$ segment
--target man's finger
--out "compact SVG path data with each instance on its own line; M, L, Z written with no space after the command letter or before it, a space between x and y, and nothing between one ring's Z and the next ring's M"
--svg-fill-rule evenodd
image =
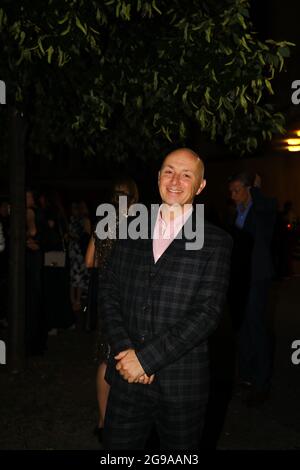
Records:
M117 360L119 360L126 356L129 350L124 350L126 351L122 351L119 353L114 358Z
M140 379L140 383L142 384L146 384L145 385L149 383L149 378L145 373Z
M155 376L155 374L152 374L149 379L148 385L149 383L149 385L153 383Z
M136 380L132 377L130 375L127 379L127 382L130 383L134 383L135 381Z

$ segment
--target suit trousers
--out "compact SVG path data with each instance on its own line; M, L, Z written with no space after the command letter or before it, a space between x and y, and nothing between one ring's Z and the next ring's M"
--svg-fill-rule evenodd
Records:
M267 324L266 311L267 307L268 293L270 284L269 279L265 281L260 281L252 282L250 286L247 304L244 313L243 321L238 333L239 371L240 379L251 381L258 391L267 391L270 386L272 363L272 357L271 342Z
M167 450L185 450L198 448L204 423L206 402L165 396L160 386L159 381L155 379L152 385L134 384L129 384L120 376L116 376L113 381L109 396L104 425L104 448L109 450L126 449L130 450L143 449L154 424L160 440L160 449Z

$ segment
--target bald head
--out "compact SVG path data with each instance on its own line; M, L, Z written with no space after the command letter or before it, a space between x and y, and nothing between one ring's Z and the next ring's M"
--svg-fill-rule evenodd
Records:
M166 156L162 164L158 179L160 192L163 202L167 202L169 204L179 203L180 205L189 204L193 201L194 197L204 189L206 183L203 178L204 174L204 165L202 159L195 152L188 148L179 148Z
M186 159L191 162L195 162L195 170L201 181L204 177L204 163L200 156L194 151L192 149L186 148L179 148L174 151L170 152L164 159L162 163L161 169L162 169L165 163L168 158L173 156L179 158L183 160Z

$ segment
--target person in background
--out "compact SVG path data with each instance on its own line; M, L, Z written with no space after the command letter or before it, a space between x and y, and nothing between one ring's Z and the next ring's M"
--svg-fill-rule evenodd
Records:
M93 432L101 443L102 439L102 434L106 408L109 391L109 386L105 379L106 368L110 350L106 337L103 330L103 325L101 304L98 305L97 296L98 298L98 288L101 289L105 274L109 261L109 257L115 241L112 237L101 241L97 236L96 231L94 231L90 240L85 258L86 267L91 270L89 292L88 311L89 327L92 329L95 325L98 331L97 340L97 361L98 365L96 377L96 387L98 407L99 411L98 418L98 422ZM133 204L137 202L139 197L137 185L132 178L124 176L116 179L112 186L112 192L110 198L111 203L115 206L117 215L119 212L119 197L123 196L127 197L127 209ZM127 217L127 211L123 215Z
M47 332L45 319L42 306L42 288L43 252L41 247L41 243L43 227L42 213L37 206L33 190L28 189L26 193L26 305L25 330L26 352L30 355L42 355L46 348Z
M269 287L273 274L271 247L276 216L276 200L264 196L261 191L261 178L257 175L253 176L245 172L233 175L229 179L229 192L236 206L236 213L230 230L234 241L232 256L231 280L229 291L229 301L235 318L234 325L237 331L239 373L240 385L249 389L246 400L247 406L257 406L263 403L268 399L271 385L272 365L272 352L271 341L267 323L267 303Z
M43 215L44 225L42 243L45 256L43 271L44 276L43 303L47 325L48 335L56 335L59 328L69 328L74 322L69 296L69 279L68 260L66 255L68 223L66 215L58 193L54 191L49 191L40 193L39 200L40 205Z
M87 241L91 234L91 224L88 215L87 205L82 201L79 203L72 203L71 210L71 215L69 225L69 233L68 237L69 241L68 250L70 262L70 295L72 308L76 319L76 323L78 327L82 327L82 305L83 299L87 292L88 286L88 272L84 262L84 258L87 246Z

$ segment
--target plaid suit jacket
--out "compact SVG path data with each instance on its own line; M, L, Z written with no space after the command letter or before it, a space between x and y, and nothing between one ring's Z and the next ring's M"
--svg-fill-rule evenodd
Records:
M155 374L155 380L167 395L189 399L206 399L208 391L208 355L207 340L218 324L228 284L232 241L230 236L222 230L206 222L204 226L204 247L199 250L185 250L185 244L188 240L180 232L158 261L154 263L151 238L147 240L119 240L116 244L111 256L105 279L102 283L99 299L106 333L112 349L112 356L108 364L107 379L112 383L116 374L113 356L119 352L129 348L135 348L139 360L147 375ZM195 210L192 215L195 229Z

